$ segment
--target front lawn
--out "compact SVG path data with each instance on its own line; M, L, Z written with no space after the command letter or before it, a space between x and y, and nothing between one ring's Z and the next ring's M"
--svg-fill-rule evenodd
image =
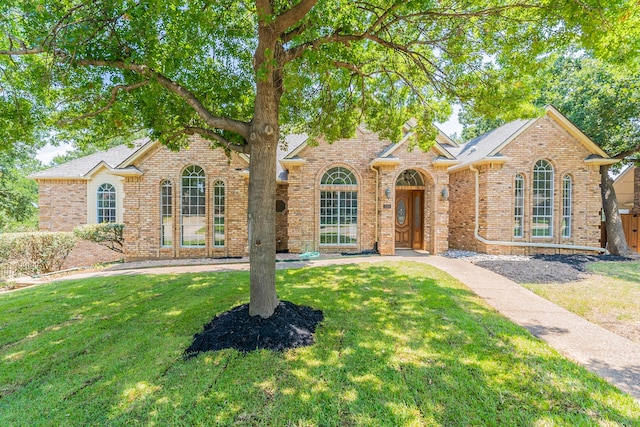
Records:
M399 262L278 271L279 298L324 310L325 319L316 332L316 345L280 353L261 351L244 354L231 350L203 354L185 361L181 353L212 316L245 302L248 297L248 276L245 272L164 276L127 276L60 282L0 295L0 426L103 425L253 425L257 426L432 425L584 426L640 424L640 405L617 389L564 358L525 331L486 307L473 293L446 274L422 264Z
M581 280L567 283L525 284L526 287L543 297L588 320L640 344L640 261L630 261L616 262L608 261L589 264L586 269L593 274Z

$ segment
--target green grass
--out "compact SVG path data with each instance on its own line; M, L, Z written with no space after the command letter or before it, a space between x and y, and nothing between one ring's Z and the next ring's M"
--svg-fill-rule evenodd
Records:
M590 321L640 344L640 261L612 262L608 261L594 263L587 266L588 272L595 273L575 282L567 283L529 284L523 285L541 296Z
M315 346L278 353L263 351L244 354L231 350L203 354L186 362L181 355L193 337L212 316L247 301L249 276L245 273L194 274L171 276L126 276L54 283L0 295L0 426L101 425L263 425L286 426L404 425L549 426L640 425L640 405L604 381L558 355L555 351L486 307L476 296L448 275L425 265L409 263L382 263L279 271L279 298L322 309L326 318L317 331Z
M623 261L619 262L599 262L591 264L587 266L588 271L594 273L617 278L636 284L640 287L640 261Z

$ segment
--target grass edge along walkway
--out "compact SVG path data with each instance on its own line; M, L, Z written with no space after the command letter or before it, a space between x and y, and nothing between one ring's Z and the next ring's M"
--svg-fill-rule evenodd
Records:
M383 263L285 270L278 272L280 298L322 309L326 317L316 336L317 345L281 353L262 351L245 355L229 350L203 355L185 362L180 354L211 316L244 302L248 294L248 273L120 276L50 284L0 296L0 395L0 424L7 425L159 424L164 425L537 425L637 425L640 421L640 406L607 383L574 364L488 308L478 297L445 273L418 263Z

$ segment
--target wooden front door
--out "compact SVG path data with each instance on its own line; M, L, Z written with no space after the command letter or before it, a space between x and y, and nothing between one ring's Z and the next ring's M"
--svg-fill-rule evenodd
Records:
M396 190L395 213L395 246L398 248L405 248L422 249L423 231L423 196L424 192L421 190Z

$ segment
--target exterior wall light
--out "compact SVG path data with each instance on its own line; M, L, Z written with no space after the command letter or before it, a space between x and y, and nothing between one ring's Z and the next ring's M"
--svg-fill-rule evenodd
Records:
M446 187L442 189L441 194L443 200L446 201L448 200L449 194L448 190Z
M391 199L391 189L388 187L387 187L384 192L386 197L388 200Z

